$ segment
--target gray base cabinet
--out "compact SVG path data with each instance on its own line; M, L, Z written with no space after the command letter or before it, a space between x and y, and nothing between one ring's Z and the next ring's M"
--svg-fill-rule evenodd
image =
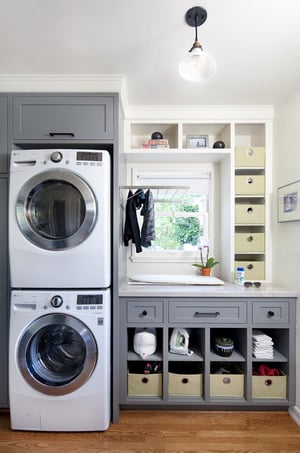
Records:
M120 337L120 407L169 408L176 407L213 408L284 409L295 404L295 314L296 300L292 298L203 298L182 298L120 297L121 328ZM154 353L143 359L134 351L134 341L136 329L150 329L156 329L156 347ZM253 336L259 330L272 339L272 357L268 358L254 357L252 350ZM189 355L170 352L170 341L175 328L185 328L189 334L188 345ZM230 338L234 343L234 348L230 355L224 356L215 348L216 338ZM177 330L177 346L184 344L185 338Z
M9 301L8 292L8 251L7 246L8 242L7 219L7 207L8 185L7 177L0 177L0 204L1 208L0 227L0 308L1 312L0 321L0 362L1 366L0 383L0 407L8 407L8 324L9 320L8 315L8 299Z

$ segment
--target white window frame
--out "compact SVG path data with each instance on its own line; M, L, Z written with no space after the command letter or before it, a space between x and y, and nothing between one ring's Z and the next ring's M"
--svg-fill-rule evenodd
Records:
M152 185L157 187L157 183L154 178L151 183L146 186L142 187L139 177L140 173L149 175L153 171L154 176L160 173L175 173L185 175L189 174L195 176L200 173L209 175L210 183L208 202L208 212L205 220L208 224L208 236L207 240L211 243L214 233L213 220L214 204L215 168L213 164L207 163L178 164L160 163L150 163L144 164L137 163L128 165L127 170L127 181L129 186L139 187L145 190ZM129 251L129 259L133 262L156 263L161 263L165 262L172 263L192 263L199 260L199 251L195 250L169 251L148 250L144 248L142 253L136 253L135 245L131 244ZM187 185L186 179L181 181L183 186ZM167 180L165 185L168 186Z

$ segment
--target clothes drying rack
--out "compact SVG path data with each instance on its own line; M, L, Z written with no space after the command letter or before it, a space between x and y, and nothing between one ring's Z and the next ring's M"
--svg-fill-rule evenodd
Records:
M183 197L190 188L189 186L174 186L150 185L146 187L142 187L139 185L124 185L119 187L122 190L127 190L136 191L140 189L146 191L148 189L152 191L154 201L175 201ZM133 195L129 197L127 196L125 200L127 200L136 196L135 192Z

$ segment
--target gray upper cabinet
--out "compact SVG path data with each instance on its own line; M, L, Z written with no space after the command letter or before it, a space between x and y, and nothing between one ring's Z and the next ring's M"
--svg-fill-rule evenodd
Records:
M7 98L8 97L4 96L0 98L0 173L7 173L8 169L7 146Z
M113 104L114 100L113 96L65 96L53 95L49 96L32 95L28 96L15 96L13 99L13 140L46 140L63 142L69 140L112 140L114 135L113 118Z

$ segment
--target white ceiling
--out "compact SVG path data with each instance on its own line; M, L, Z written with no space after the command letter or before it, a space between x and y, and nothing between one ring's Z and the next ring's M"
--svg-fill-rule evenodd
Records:
M0 0L0 74L116 74L126 76L128 105L186 105L267 104L276 105L282 101L300 85L300 0L73 0ZM199 83L193 83L182 80L177 71L178 64L192 45L195 31L185 23L185 13L192 6L201 6L207 9L208 19L198 30L198 37L205 50L215 57L217 64L217 74L210 80Z

